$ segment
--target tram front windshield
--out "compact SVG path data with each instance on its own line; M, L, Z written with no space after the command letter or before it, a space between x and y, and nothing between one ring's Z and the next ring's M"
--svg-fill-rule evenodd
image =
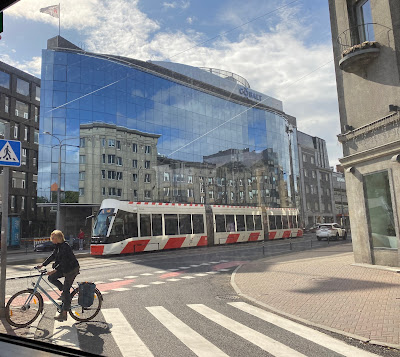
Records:
M98 214L96 221L93 228L93 237L104 237L108 234L107 233L111 219L114 213L114 208L109 208L111 209L101 209Z

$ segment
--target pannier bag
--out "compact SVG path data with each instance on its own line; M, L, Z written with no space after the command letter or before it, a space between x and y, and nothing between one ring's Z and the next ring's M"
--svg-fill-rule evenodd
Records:
M83 307L89 307L93 304L94 300L94 294L96 286L94 283L89 282L79 283L79 291L78 304Z

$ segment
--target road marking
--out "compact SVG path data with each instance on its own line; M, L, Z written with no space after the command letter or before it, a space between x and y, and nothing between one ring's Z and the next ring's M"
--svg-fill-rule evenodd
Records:
M78 333L75 325L76 321L72 319L73 318L67 314L68 318L67 321L59 321L55 320L53 329L53 333L51 336L52 342L55 344L60 345L71 348L80 349L79 344Z
M110 309L102 309L101 311L107 323L108 323L111 334L119 349L121 353L124 357L134 356L135 357L148 357L153 355L136 333L118 308L112 308Z
M185 270L186 269L190 269L190 267L179 267L179 269Z
M167 269L167 271L172 272L178 271L180 269L173 268L171 269Z
M229 269L218 269L218 271L223 271L223 272L231 270Z
M44 304L49 304L47 305L53 304L52 301L48 300L44 301Z
M207 276L207 274L205 273L200 273L196 274L193 275L201 277L203 276Z
M167 281L172 281L173 282L181 280L182 279L172 278L171 279L167 279Z
M163 284L166 282L156 281L155 282L151 282L150 284L159 285L159 284Z
M131 290L132 289L126 288L115 288L117 289L113 289L113 291L119 291L119 292Z
M138 288L142 288L147 287L150 285L146 285L140 284L142 285L135 285L132 287Z
M152 273L143 273L139 275L146 276L151 276L154 274Z
M211 356L216 357L229 357L226 354L187 325L177 318L162 306L145 307L146 309L156 318L173 334L193 352L200 357L207 357Z
M228 303L228 304L263 320L300 336L304 338L345 356L357 356L364 357L377 356L374 354L370 353L349 345L339 340L333 338L325 334L287 319L248 304L243 302Z
M29 330L27 334L24 337L31 339L34 339L37 329L38 326L40 322L44 315L43 311L34 322L29 326Z
M123 278L128 279L134 279L138 277L139 276L126 276Z
M101 284L105 284L105 282L101 281L96 281L95 283L96 285Z
M306 357L306 356L275 340L236 321L223 315L212 309L202 304L189 304L188 306L200 314L241 337L252 343L271 354L275 356L295 357Z
M153 272L159 274L160 274L168 272L165 270L160 270L158 271Z
M191 265L191 267L199 267L201 265Z
M208 262L211 264L218 264L219 262L220 261L216 262L214 261L212 262Z
M190 276L186 276L182 277L182 279L193 279L196 277Z
M108 280L115 282L117 281L121 281L124 279L120 278L113 278L111 279Z
M202 263L201 265L207 266L211 264L209 263Z
M218 274L218 271L208 271L210 272L206 272L206 274Z

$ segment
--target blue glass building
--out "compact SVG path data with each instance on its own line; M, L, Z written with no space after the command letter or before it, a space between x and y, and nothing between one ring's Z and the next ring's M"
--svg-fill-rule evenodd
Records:
M59 153L61 144L61 187L63 202L99 204L102 198L113 196L119 199L257 205L299 207L298 180L299 175L295 119L284 113L280 101L253 90L242 77L224 71L192 67L168 62L146 62L117 56L88 53L58 36L48 41L48 48L42 53L42 74L38 180L38 196L45 202L54 201L52 193L58 186Z

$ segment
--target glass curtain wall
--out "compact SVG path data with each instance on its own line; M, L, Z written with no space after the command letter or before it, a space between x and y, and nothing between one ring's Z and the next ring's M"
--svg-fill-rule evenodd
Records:
M254 108L204 92L153 73L109 60L81 54L49 50L43 50L42 71L39 170L38 195L42 202L55 201L58 184L59 146L61 142L61 181L62 201L67 202L100 203L103 198L176 202L247 205L258 205L298 207L298 170L296 128L287 129L288 123L281 113Z

